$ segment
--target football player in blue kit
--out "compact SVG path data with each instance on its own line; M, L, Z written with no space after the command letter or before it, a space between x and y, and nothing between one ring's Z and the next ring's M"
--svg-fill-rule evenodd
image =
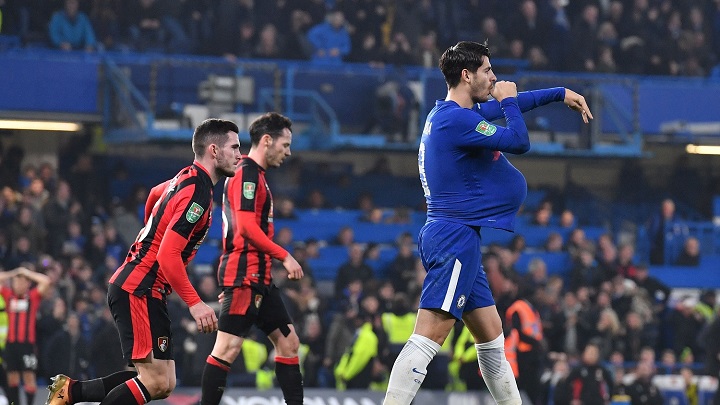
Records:
M521 398L511 368L505 357L502 324L481 263L481 228L488 227L513 231L515 217L526 196L527 186L525 178L505 157L503 153L522 154L530 149L529 134L521 113L552 102L562 101L570 108L580 113L585 124L593 117L583 96L567 88L551 88L518 93L514 82L498 81L490 63L490 54L487 44L463 41L447 49L440 59L439 65L447 83L448 91L446 98L438 101L427 117L420 144L418 158L420 178L427 204L427 221L419 234L419 252L427 273L424 283L414 332L393 365L384 405L410 405L427 373L427 366L436 354L457 320L462 319L474 337L482 376L495 401L502 405L521 404ZM503 116L507 122L504 128L491 122Z

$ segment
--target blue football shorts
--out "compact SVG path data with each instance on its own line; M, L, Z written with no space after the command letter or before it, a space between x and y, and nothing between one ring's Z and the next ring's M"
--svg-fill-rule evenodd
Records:
M429 309L439 309L449 313L458 319L462 319L462 314L475 309L490 306L495 304L481 261L481 240L479 229L465 225L451 222L434 220L426 223L420 231L419 240L419 253L427 273L420 298L420 308Z

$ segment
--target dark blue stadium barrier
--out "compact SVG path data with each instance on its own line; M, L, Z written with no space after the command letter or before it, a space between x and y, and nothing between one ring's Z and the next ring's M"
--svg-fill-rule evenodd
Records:
M653 266L649 267L649 271L650 275L657 278L672 288L720 288L720 263L713 261L712 263L702 264L696 267L676 266Z
M95 114L101 111L98 97L100 86L99 73L100 59L81 52L67 54L59 53L48 54L44 53L38 54L22 52L0 52L0 77L2 81L0 88L0 110Z

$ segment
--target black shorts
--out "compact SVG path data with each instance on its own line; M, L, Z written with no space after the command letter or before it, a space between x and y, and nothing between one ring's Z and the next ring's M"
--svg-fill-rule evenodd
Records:
M266 334L270 335L275 329L287 330L287 325L293 323L286 309L281 297L279 288L272 284L270 286L258 285L223 288L224 297L219 318L219 330L240 337L247 337L251 327L255 325Z
M6 371L36 371L38 362L37 355L36 345L31 343L7 343L3 355Z
M110 284L108 290L108 303L118 329L124 358L130 363L134 360L146 359L151 350L155 359L166 360L173 360L173 347L171 325L166 303L161 299L146 296L138 297L123 290L118 286Z

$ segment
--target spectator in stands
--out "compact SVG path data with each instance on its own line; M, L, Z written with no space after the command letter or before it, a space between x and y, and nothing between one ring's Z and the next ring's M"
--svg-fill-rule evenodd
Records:
M69 185L66 181L60 181L55 191L54 198L48 201L43 208L43 212L46 234L47 252L56 257L60 255L62 251L62 244L67 236L68 224L71 218L70 210L72 201L71 198L71 191Z
M437 44L437 33L433 30L429 30L420 36L418 47L416 49L414 58L417 64L425 68L434 68L438 63L441 53L441 52ZM494 40L489 40L493 43L494 43Z
M644 290L649 298L653 313L655 318L658 319L663 316L667 307L667 302L670 296L671 290L669 287L656 278L649 275L649 270L647 266L643 264L637 266L634 280L638 288Z
M37 255L45 250L45 239L44 230L41 224L34 219L34 213L32 207L25 205L20 208L16 221L9 226L9 234L11 241L15 240L16 241L22 237L26 238L29 243L29 253L36 256Z
M293 232L291 228L287 227L281 227L277 232L274 238L275 242L280 246L287 249L292 245L293 239Z
M322 191L318 189L314 189L309 192L306 201L305 208L314 209L324 209L329 207L328 202L327 204L326 198Z
M542 386L543 393L541 398L541 403L546 404L565 404L570 402L570 395L571 391L567 384L567 377L569 376L570 368L568 363L567 356L563 353L559 353L553 363L550 371L546 370L542 376L540 382Z
M319 373L320 385L324 387L334 387L332 373L332 371L339 362L344 352L352 343L355 330L353 326L353 322L359 310L359 305L350 301L346 301L340 308L340 310L333 314L325 341L325 346L323 364L323 370ZM356 283L360 289L362 283Z
M545 288L548 281L547 266L544 260L540 257L536 257L531 260L528 266L528 272L524 278L523 286L531 291L536 291Z
M297 215L295 211L295 206L294 201L290 198L283 196L275 198L276 204L275 203L276 208L274 212L274 219L297 219Z
M410 209L404 206L399 206L394 209L391 215L384 220L385 223L394 224L408 224L412 223L412 221Z
M535 46L544 47L547 43L547 38L549 31L549 25L547 21L539 16L537 5L534 0L524 0L519 3L519 13L515 13L514 23L510 25L514 28L511 33L512 39L516 39L521 41L525 49Z
M345 352L334 369L334 373L336 381L336 386L339 390L352 389L368 389L374 377L374 366L376 358L379 352L379 341L372 324L372 315L362 308L352 320L352 324L354 328L354 338L351 344L347 346Z
M285 45L284 54L287 59L296 60L307 60L311 53L311 46L308 41L307 33L312 23L311 15L302 9L296 9L291 11L290 28L288 32L284 33L285 41ZM282 28L279 24L278 27Z
M548 236L544 246L546 252L558 253L562 252L563 248L563 240L562 235L556 232L551 232Z
M613 392L614 382L610 373L600 362L598 342L591 342L585 346L582 354L581 363L572 369L568 377L568 388L571 388L571 404L594 405L604 405L609 403L611 393Z
M679 370L678 371L677 357L672 349L666 349L662 351L659 369L657 370L658 374L666 374L668 375L673 374L677 374Z
M81 333L79 316L74 313L70 313L67 318L64 327L57 330L52 335L43 349L46 354L42 358L45 360L44 369L48 375L54 375L69 372L79 376L84 379L89 379L91 370L89 369L90 361L90 344Z
M345 26L345 20L343 12L337 9L327 11L326 21L315 26L308 31L308 40L313 48L312 61L316 63L331 64L338 64L351 52L351 43L350 36Z
M707 289L702 291L700 295L699 300L694 309L701 315L703 316L706 325L713 321L715 314L716 307L717 303L717 294L715 290Z
M694 237L689 237L684 241L683 249L675 263L676 265L683 266L699 266L700 262L700 247L699 240Z
M358 280L362 283L366 283L374 278L374 273L371 267L364 261L364 249L362 245L358 243L352 243L348 248L349 260L338 268L337 275L335 281L335 297L340 298L344 295L343 291L347 288L351 281Z
M211 0L195 0L191 1L186 1L182 2L181 19L182 23L187 29L188 38L191 42L194 53L205 53L209 44L212 39L212 26L214 14L213 3Z
M595 265L593 252L588 248L580 249L580 252L570 273L570 280L569 287L571 291L577 291L578 288L585 286L589 287L596 292L603 280L603 276L600 272L599 268Z
M419 63L414 58L413 49L405 33L397 31L393 34L388 44L383 48L383 59L386 64L397 66L414 65Z
M620 339L622 326L616 313L612 308L604 308L601 312L596 326L597 330L597 335L600 339L599 341L600 355L601 359L608 359L611 353L618 349L620 346Z
M533 216L533 225L545 227L549 226L552 215L552 209L546 205L541 205L535 212Z
M52 17L49 24L49 36L53 45L59 49L67 51L81 49L89 51L93 50L96 46L96 41L94 32L90 20L86 14L79 10L79 0L64 0L64 10L55 12Z
M384 212L382 208L376 207L370 210L367 214L360 219L365 222L368 222L372 224L379 224L383 223Z
M657 386L652 381L653 376L656 374L655 365L649 362L639 362L636 367L635 372L635 380L626 387L626 392L631 398L632 405L657 404L663 403L664 399L662 394Z
M239 24L238 31L236 34L236 40L232 42L231 48L223 49L223 55L228 61L235 62L239 58L252 58L255 52L256 35L255 22L249 19L244 19Z
M131 18L129 31L134 47L141 51L158 51L162 52L167 51L174 53L182 53L187 52L190 48L190 42L182 26L164 7L160 0L135 0L134 9L130 14Z
M412 243L405 242L398 245L398 253L389 266L388 276L392 282L394 289L398 292L408 294L419 286L415 285L416 278L415 275L415 262L416 258L414 254Z
M573 70L580 71L592 72L596 70L595 58L597 53L597 35L599 20L599 13L598 6L592 2L584 6L579 19L573 25L571 32L576 63Z
M635 264L635 250L634 246L630 243L624 243L620 245L618 254L617 263L617 267L616 274L619 274L626 278L635 279L637 272L637 268Z
M573 260L576 260L580 254L582 250L586 250L590 248L589 242L586 238L585 231L581 228L577 228L572 230L569 236L564 249L568 252Z
M665 264L665 248L666 226L676 221L675 204L673 200L669 199L664 199L661 204L660 210L656 215L652 217L648 227L648 235L650 238L651 243L650 252L650 264L656 265L661 264Z
M379 67L384 65L384 55L383 50L378 43L377 37L374 32L365 32L362 37L358 46L353 46L350 54L348 60L352 62L367 63L371 66Z
M345 246L349 248L354 242L354 231L352 227L348 226L343 226L338 232L336 236L331 243L334 245Z
M265 24L259 32L257 45L255 48L253 57L263 59L279 59L284 57L284 44L279 34L276 26L272 24Z

